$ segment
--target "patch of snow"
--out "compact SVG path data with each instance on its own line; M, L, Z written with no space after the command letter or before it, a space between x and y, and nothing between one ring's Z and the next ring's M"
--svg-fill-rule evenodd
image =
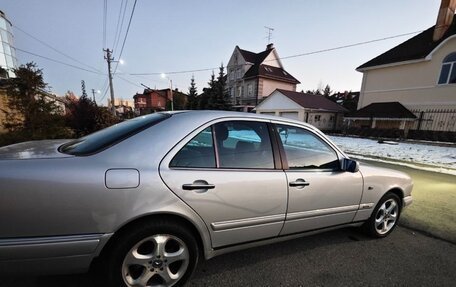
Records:
M447 147L414 143L403 143L401 142L397 145L391 145L379 144L376 140L360 138L335 136L330 136L331 140L345 152L354 157L370 159L375 158L397 161L416 167L430 169L434 169L440 172L444 172L447 170L456 170L456 147Z

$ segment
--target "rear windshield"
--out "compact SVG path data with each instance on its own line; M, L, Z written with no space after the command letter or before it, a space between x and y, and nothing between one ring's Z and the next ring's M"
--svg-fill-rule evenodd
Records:
M59 151L66 154L83 156L92 154L98 152L123 140L137 133L162 121L170 117L170 114L157 113L139 117L129 120L123 122L104 129L81 138L71 141L60 146Z

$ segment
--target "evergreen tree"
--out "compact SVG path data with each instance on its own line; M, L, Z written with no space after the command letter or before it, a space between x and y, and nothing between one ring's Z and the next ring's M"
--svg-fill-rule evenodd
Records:
M38 68L35 63L27 63L26 65L22 65L18 68L13 70L16 76L5 80L5 86L8 99L8 109L4 111L7 115L4 125L9 131L12 141L47 139L68 137L72 134L65 126L63 112L56 103L56 97L47 92L48 85L44 81L42 70Z
M86 96L83 96L78 99L69 91L66 96L68 112L66 116L66 120L69 127L72 128L76 136L80 137L91 133L110 126L118 122L117 117L113 116L111 112L105 107L98 107L95 102Z
M215 75L213 71L210 81L208 83L209 87L207 88L203 88L203 92L199 97L198 105L198 109L202 110L209 109L214 109L215 105L214 96L214 89L216 85Z
M323 90L322 95L326 97L326 98L330 98L333 92L328 84L327 84Z
M198 108L197 90L196 85L194 80L194 76L192 75L191 81L188 94L187 109L192 110L194 110Z
M231 106L230 102L229 95L226 88L226 75L225 75L223 63L222 63L219 69L219 73L215 87L214 92L215 90L214 96L215 100L214 103L214 109L219 110L230 110Z

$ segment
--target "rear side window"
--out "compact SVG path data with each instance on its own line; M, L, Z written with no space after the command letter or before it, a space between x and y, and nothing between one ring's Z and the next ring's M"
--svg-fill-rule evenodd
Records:
M268 127L266 123L249 121L231 121L219 123L214 126L216 143L219 159L219 168L238 168L240 169L247 168L274 169L274 161L271 143L269 135Z
M168 114L155 113L150 115L139 117L129 120L123 122L75 140L69 142L63 145L59 149L59 151L66 154L77 155L81 156L88 155L98 152L123 140L170 117L172 116Z
M214 149L212 132L212 128L210 127L202 131L183 147L175 156L170 163L170 167L178 167L203 168L216 168L216 163Z
M249 121L228 121L219 123L205 129L188 142L174 157L169 164L171 168L175 167L186 168L221 168L244 169L274 169L274 159L268 126L266 123Z

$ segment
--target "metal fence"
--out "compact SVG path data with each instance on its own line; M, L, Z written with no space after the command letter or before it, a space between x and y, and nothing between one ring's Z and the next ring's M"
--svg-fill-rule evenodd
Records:
M411 110L412 114L413 112L417 118L417 119L413 124L409 130L426 131L435 131L452 132L456 132L456 109L427 109L425 110Z

